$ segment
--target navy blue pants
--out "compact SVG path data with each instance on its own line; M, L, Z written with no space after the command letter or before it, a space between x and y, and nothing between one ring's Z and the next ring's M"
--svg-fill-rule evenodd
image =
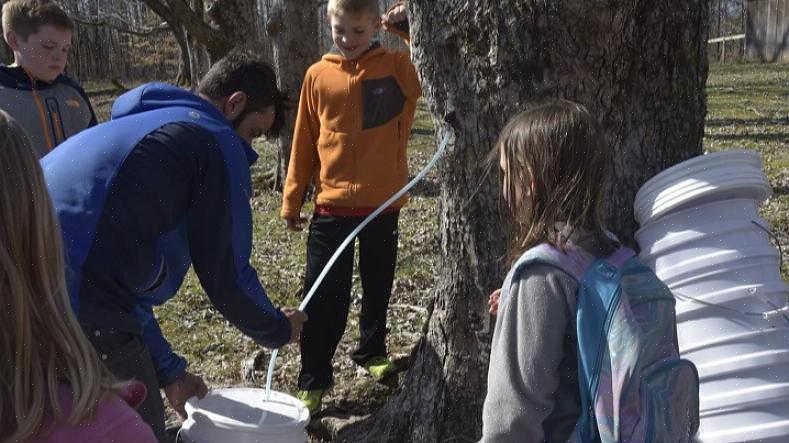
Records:
M332 359L346 327L351 295L354 252L353 243L348 245L325 278L306 308L309 319L304 325L300 341L302 366L298 382L299 390L313 390L329 388L333 377ZM358 346L351 356L354 362L361 365L374 356L386 356L386 323L388 306L392 288L397 255L399 212L380 215L364 228L357 238L359 243L359 270L363 292L360 317L360 337ZM348 235L363 221L365 217L341 217L314 215L310 225L307 246L307 261L304 291L305 296L332 255Z

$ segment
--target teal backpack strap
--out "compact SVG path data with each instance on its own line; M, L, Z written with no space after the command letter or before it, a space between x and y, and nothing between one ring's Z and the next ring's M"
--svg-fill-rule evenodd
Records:
M500 305L504 305L510 299L510 290L514 282L519 278L521 273L529 264L538 263L551 265L559 268L572 276L580 283L589 265L592 261L593 257L579 248L571 246L562 251L546 243L543 243L528 250L515 262L508 273L502 286L502 291L500 301Z

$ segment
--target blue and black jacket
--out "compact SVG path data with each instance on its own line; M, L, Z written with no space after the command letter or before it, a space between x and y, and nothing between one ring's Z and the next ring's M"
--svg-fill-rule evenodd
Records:
M46 180L64 236L68 262L67 282L73 308L83 326L142 334L157 367L161 385L167 385L185 370L186 360L175 354L163 336L151 309L174 296L191 264L212 303L225 317L260 344L275 348L288 343L291 325L283 313L273 306L250 264L252 232L250 166L258 156L237 134L232 126L214 105L187 91L161 84L147 84L123 94L112 106L112 120L75 135L42 159Z

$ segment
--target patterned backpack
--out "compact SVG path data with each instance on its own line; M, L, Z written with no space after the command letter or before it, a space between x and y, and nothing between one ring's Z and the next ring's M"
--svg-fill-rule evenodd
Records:
M699 427L699 383L697 370L690 361L679 358L676 334L675 300L670 291L649 268L642 264L631 249L621 248L609 257L597 259L581 249L571 246L562 252L545 243L525 252L510 272L502 288L509 288L520 267L529 263L540 262L559 267L578 280L576 325L578 341L578 378L580 390L581 412L572 441L582 443L600 443L691 442Z

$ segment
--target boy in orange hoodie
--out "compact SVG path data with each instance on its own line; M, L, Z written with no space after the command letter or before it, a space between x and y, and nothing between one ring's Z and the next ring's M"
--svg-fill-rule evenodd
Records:
M422 92L409 52L393 52L384 48L374 39L383 22L385 29L401 36L408 42L408 24L405 6L401 1L379 18L378 0L329 0L327 15L335 47L307 70L302 88L288 173L285 184L281 214L290 230L301 230L305 220L300 214L305 189L311 180L315 186L315 207L309 230L304 291L310 288L332 255L347 235L381 204L406 184L408 175L406 149L417 101ZM359 235L359 263L363 292L360 320L360 341L351 358L379 381L394 372L395 366L386 356L386 319L397 255L399 209L407 202L404 196L369 224ZM354 250L351 246L340 257L306 308L310 321L304 324L300 342L302 368L299 376L297 397L313 412L319 407L322 396L332 383L332 358L346 326L352 282Z

